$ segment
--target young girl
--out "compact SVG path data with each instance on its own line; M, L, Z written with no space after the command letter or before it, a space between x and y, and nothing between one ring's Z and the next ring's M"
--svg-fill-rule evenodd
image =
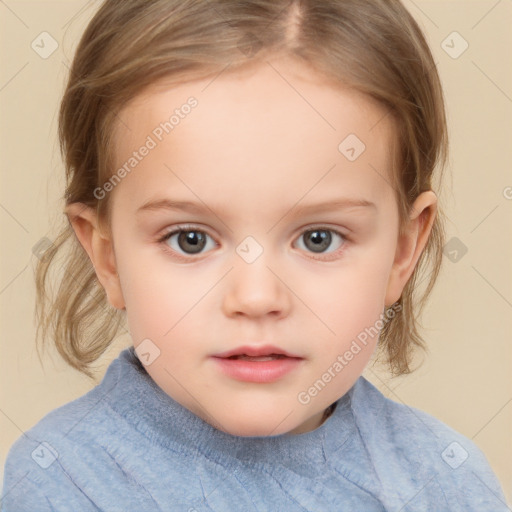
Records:
M385 398L361 373L375 352L387 361L395 376L409 372L412 349L423 345L415 320L439 273L444 239L442 216L431 182L445 162L447 141L442 92L434 61L420 29L398 0L283 0L211 1L181 0L106 0L90 23L78 47L60 110L59 133L68 177L65 213L70 223L41 259L37 275L40 327L70 365L91 376L90 366L108 347L126 319L133 345L111 363L101 383L88 393L48 414L13 445L6 461L2 511L345 511L509 511L497 480L480 450L469 440L427 414ZM50 267L67 241L72 245L57 294L48 310L46 288ZM430 267L425 290L418 300L418 275L423 266Z

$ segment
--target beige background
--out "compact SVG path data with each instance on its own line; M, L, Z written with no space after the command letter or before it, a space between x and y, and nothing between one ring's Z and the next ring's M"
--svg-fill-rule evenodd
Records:
M512 47L512 2L508 0L462 1L406 0L406 4L426 32L445 86L452 147L449 177L440 198L449 219L447 227L448 239L455 237L467 247L467 253L455 263L445 257L444 268L423 319L430 352L421 367L414 374L391 381L383 371L367 369L365 375L391 398L426 411L473 440L484 451L503 486L508 499L512 500L512 339L512 237L512 71L509 52ZM43 236L53 239L56 233L51 230L62 209L63 171L56 141L56 114L67 71L79 35L100 2L96 1L6 1L0 3L0 47L2 63L0 71L1 149L0 225L2 230L0 280L1 347L0 368L0 464L2 469L10 444L51 410L85 393L95 384L65 365L55 353L46 356L41 367L35 348L33 269L36 259L31 250ZM45 30L60 44L53 54L44 60L31 47L31 42ZM448 55L441 44L455 30L470 46L456 59ZM126 333L99 364L98 380L121 348L131 343ZM452 46L451 53L462 49L463 40L451 35L443 45Z

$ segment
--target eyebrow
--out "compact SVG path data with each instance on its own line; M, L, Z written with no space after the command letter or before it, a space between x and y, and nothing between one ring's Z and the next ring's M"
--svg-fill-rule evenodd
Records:
M303 214L332 211L356 208L365 208L372 209L375 213L377 210L377 205L370 201L360 198L336 198L336 199L313 204L306 204L302 206L293 207L288 210L294 216ZM185 211L199 214L212 210L203 204L195 203L191 201L181 201L165 198L148 201L137 209L136 214L147 212L164 210L179 211Z

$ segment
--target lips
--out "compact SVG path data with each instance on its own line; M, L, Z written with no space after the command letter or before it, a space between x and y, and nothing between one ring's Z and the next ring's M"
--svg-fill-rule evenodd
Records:
M302 357L290 353L272 345L265 345L263 346L241 346L232 350L212 355L214 357L226 359L238 359L258 361L265 361L277 359L290 358L302 359Z
M264 346L241 346L229 351L213 355L212 358L215 362L218 369L225 375L235 380L261 384L274 382L299 369L302 365L303 358L297 355L292 354L272 345L266 345Z

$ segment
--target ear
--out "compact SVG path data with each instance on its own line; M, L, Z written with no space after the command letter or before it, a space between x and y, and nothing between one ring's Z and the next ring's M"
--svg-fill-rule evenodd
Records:
M412 205L410 218L405 233L398 240L395 257L391 271L386 292L385 303L387 307L398 301L407 282L411 276L426 244L437 212L437 198L433 191L429 190L420 194Z
M74 203L66 206L65 211L79 241L91 260L97 276L107 295L109 303L116 309L125 309L125 304L117 271L113 242L110 236L102 234L97 219L96 212L90 207L82 203Z

